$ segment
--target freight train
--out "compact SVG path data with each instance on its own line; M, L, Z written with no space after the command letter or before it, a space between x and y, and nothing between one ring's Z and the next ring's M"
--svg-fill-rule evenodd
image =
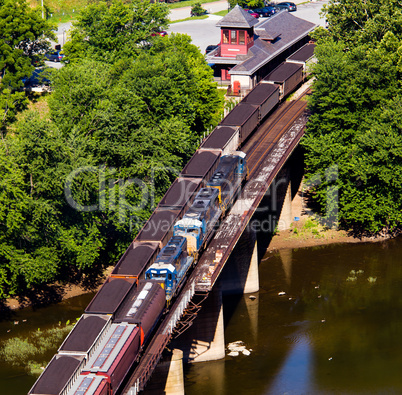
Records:
M303 48L292 55L297 61L282 64L257 85L222 121L202 144L173 183L145 225L120 259L111 274L97 293L46 368L30 390L29 394L65 395L94 394L110 395L121 389L125 377L141 354L141 350L151 336L166 309L167 301L171 301L182 285L190 269L197 261L199 254L208 243L220 218L226 213L235 199L247 174L246 157L239 149L245 142L265 117L271 113L275 106L297 87L304 77L303 56L298 56L297 52L312 53L312 48Z

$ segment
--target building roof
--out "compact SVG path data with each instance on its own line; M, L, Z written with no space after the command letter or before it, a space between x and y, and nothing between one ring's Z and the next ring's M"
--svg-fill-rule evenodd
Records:
M259 69L295 43L306 36L319 25L315 24L294 16L287 11L283 11L259 23L254 28L255 35L254 40L254 44L248 51L247 55L238 56L234 59L239 62L228 72L232 75L252 75ZM234 58L228 58L216 56L206 56L209 63L233 64Z
M225 27L250 28L258 23L258 19L255 18L238 5L236 5L231 11L216 24L216 26L221 27Z

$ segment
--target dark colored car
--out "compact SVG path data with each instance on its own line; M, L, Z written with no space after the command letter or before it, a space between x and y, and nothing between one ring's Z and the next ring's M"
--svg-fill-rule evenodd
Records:
M281 10L284 9L290 12L298 10L297 9L297 7L295 3L291 2L280 2L282 3L277 3L275 6L279 9Z
M245 9L245 11L246 11L254 17L258 19L259 18L259 14L250 9Z
M206 47L205 54L207 54L211 52L217 48L218 48L218 45L210 45Z
M45 54L45 58L50 61L56 62L60 62L64 57L64 55L59 51L52 51L54 52L47 53Z
M259 14L259 17L269 17L273 15L277 12L277 9L274 7L268 6L266 7L265 7L253 9L253 11Z

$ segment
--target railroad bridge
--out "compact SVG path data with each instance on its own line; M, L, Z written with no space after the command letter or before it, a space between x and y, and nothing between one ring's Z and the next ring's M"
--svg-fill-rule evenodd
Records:
M282 103L276 110L257 130L252 137L241 149L248 155L249 176L236 201L216 232L200 259L179 296L145 352L143 357L124 389L122 393L133 395L145 389L145 393L184 394L182 362L200 362L220 359L225 356L222 291L250 293L259 291L258 268L259 259L267 248L269 237L277 226L283 229L288 228L293 219L292 214L292 202L301 180L302 160L299 152L295 150L303 134L308 117L305 96L309 91L305 85L298 90L298 99ZM173 351L165 357L165 362L157 364L167 344ZM158 373L152 375L156 368ZM225 266L231 269L225 271Z
M108 395L112 393L134 394L152 388L156 379L166 378L162 390L160 384L155 393L184 394L182 362L199 362L219 359L225 356L222 291L250 293L259 290L258 269L259 257L265 252L269 237L277 226L287 228L292 221L292 198L298 189L303 172L302 157L296 148L304 132L308 117L306 96L310 92L306 77L306 62L313 56L314 44L306 44L268 75L227 115L202 144L173 183L145 225L120 259L112 272L30 391L30 395L66 395L86 393ZM216 170L221 157L239 149L246 155L249 172L247 179L242 185L236 176L236 198L199 255L193 270L188 274L179 292L166 312L166 295L160 281L144 280L145 272L155 261L161 249L173 236L173 227L185 214L199 190L205 186ZM168 349L173 350L167 361L159 362ZM293 92L292 100L285 99Z

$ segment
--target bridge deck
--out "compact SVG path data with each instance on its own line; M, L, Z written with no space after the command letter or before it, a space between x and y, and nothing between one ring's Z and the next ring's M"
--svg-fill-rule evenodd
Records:
M204 252L170 311L145 351L143 356L123 391L123 394L134 394L143 389L159 359L162 352L172 335L173 331L177 324L189 310L188 305L195 294L208 295L236 244L273 180L287 160L302 137L307 119L306 109L307 103L299 100L291 102L286 102L264 123L260 126L251 139L242 149L248 156L249 178L234 205L221 224L215 235Z
M224 220L197 264L197 270L196 291L210 292L214 284L232 251L273 180L296 146L303 134L307 118L304 114L307 102L295 101L293 105L288 105L277 119L261 126L259 130L260 139L252 141L245 149L249 157L248 163L250 171L250 180L246 183L233 207Z

